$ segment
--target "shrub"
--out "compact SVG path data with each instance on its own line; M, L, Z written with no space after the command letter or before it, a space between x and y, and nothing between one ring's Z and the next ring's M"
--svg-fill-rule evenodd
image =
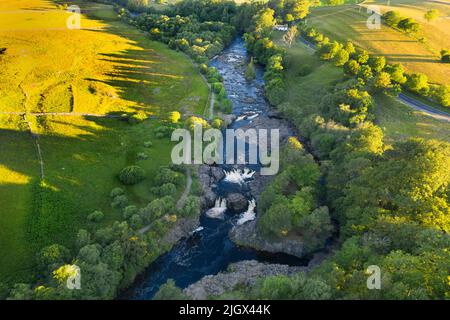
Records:
M179 119L180 121L181 116L180 112L176 111L171 111L173 112L170 112L168 120L170 121L168 122L174 123L178 123Z
M37 256L37 260L39 268L43 270L50 270L55 266L67 262L70 258L70 251L65 247L61 245L57 244L52 244L41 249Z
M80 229L77 234L76 241L76 246L78 249L90 244L91 240L91 238L90 234L87 230L81 229Z
M189 116L191 117L187 118L185 124L188 129L192 131L193 131L196 125L201 125L203 129L206 129L210 127L209 123L204 119L200 117L193 116Z
M425 74L419 73L414 73L409 76L408 75L408 81L407 79L406 85L410 91L416 92L423 95L427 95L427 94L429 90L428 78Z
M215 118L214 120L213 118L211 125L213 128L220 129L223 125L223 121L219 118Z
M344 66L344 72L347 74L351 75L355 75L359 73L361 65L360 67L360 65L357 61L352 59L353 60L349 60Z
M141 215L135 214L131 216L130 221L130 227L134 229L137 229L141 227L143 223Z
M429 22L430 22L438 18L439 14L439 11L435 9L430 9L432 10L428 10L424 15L424 18Z
M97 222L101 221L104 217L104 216L103 212L97 210L93 212L87 216L88 221L93 222Z
M110 194L111 198L115 198L117 196L122 195L124 194L124 190L121 188L117 187L112 190Z
M159 196L173 196L176 192L176 186L172 183L165 183L159 187L155 187L151 189L152 193Z
M112 207L116 209L121 209L125 208L128 205L129 201L126 195L120 195L114 198L112 203L111 204Z
M349 54L346 50L342 49L340 49L335 55L333 59L335 66L343 66L349 59Z
M145 153L143 152L141 152L137 154L137 159L140 160L144 160L148 159L149 156Z
M450 50L444 49L440 52L441 57L441 61L445 63L450 63Z
M149 148L153 146L151 145L153 145L151 141L146 141L145 143L144 141L144 146L145 148Z
M128 122L132 124L136 124L142 122L148 118L147 114L146 113L142 111L138 111L138 112L133 114L128 118Z
M138 183L145 179L145 171L141 167L134 165L130 166L128 166L122 169L119 174L119 179L123 184L128 185L133 185Z
M138 212L138 208L134 205L130 205L125 207L122 214L124 219L128 219L135 214L139 213Z
M190 217L194 216L200 212L200 198L195 196L188 196L184 205L181 212L182 216L186 217Z
M398 23L400 22L402 18L399 12L397 11L388 11L382 15L382 17L387 25L393 27L397 27Z
M420 26L414 19L410 18L405 18L400 21L397 26L400 29L408 33L416 33L420 30Z
M174 171L169 168L165 167L161 167L157 175L155 180L158 185L162 185L164 184L171 183L175 185L180 185L182 181L182 174L178 172Z

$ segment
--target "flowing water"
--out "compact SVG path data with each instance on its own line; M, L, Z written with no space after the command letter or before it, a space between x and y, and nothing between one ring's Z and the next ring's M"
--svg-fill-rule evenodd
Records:
M226 269L230 263L253 259L264 262L294 265L306 265L308 261L284 254L269 254L238 247L228 237L228 233L233 226L253 219L255 215L254 211L256 204L251 194L247 182L253 178L254 171L259 169L257 165L242 169L235 169L222 165L226 175L217 185L214 191L218 197L215 207L204 212L200 218L200 227L193 231L190 237L179 241L169 252L163 255L150 265L144 274L138 278L132 288L125 293L124 298L129 299L151 299L161 286L169 279L173 279L179 288L185 288L205 276L217 273ZM224 78L224 85L233 105L233 112L238 118L229 126L235 129L248 124L261 113L266 113L269 107L263 96L263 69L257 68L256 79L249 83L243 78L248 59L243 41L239 38L219 56L212 61L211 65L217 68ZM231 192L238 192L244 195L249 201L249 209L241 214L233 213L226 209L225 196Z

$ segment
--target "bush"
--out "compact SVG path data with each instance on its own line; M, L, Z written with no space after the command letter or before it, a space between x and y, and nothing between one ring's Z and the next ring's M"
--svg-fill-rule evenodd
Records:
M220 129L223 125L223 121L219 118L215 118L214 120L213 118L211 125L213 128Z
M351 59L353 60L349 60L344 66L344 71L346 74L353 75L357 75L359 72L361 67L359 63L355 60Z
M417 73L416 73L409 75L406 84L407 88L412 91L423 95L427 95L429 90L428 78L425 74Z
M93 212L87 216L88 221L93 222L97 222L101 221L104 217L104 216L103 212L99 211L95 211Z
M151 145L153 145L151 141L146 141L145 143L144 141L144 146L145 148L149 148L153 146Z
M130 221L130 227L136 230L137 229L141 227L143 223L142 217L140 215L136 214L135 214L131 216Z
M118 187L112 190L110 194L111 198L115 198L117 196L122 195L124 194L124 190Z
M70 251L65 247L61 245L57 244L53 244L43 248L38 254L37 259L38 267L42 270L49 270L53 269L57 265L59 265L67 262L70 258Z
M124 219L126 220L128 219L135 214L139 213L138 212L138 208L134 205L130 205L125 207L122 214Z
M116 209L122 209L126 207L129 203L128 197L124 195L120 195L114 198L112 203L111 204L112 207Z
M450 63L450 50L444 49L440 52L441 57L441 61L445 63Z
M156 176L155 182L159 185L168 184L166 183L171 183L175 185L180 185L183 179L182 178L182 174L171 169L166 167L161 167L157 175Z
M145 179L145 171L141 167L134 165L123 168L120 172L119 175L119 179L123 184L128 185L133 185L138 183Z
M176 186L172 183L165 183L159 187L155 187L151 189L151 192L158 196L173 196L176 192Z
M200 211L200 198L195 196L188 196L184 205L181 212L182 216L187 217L191 217L197 215Z
M402 18L399 12L397 11L388 11L382 15L382 17L387 25L393 27L397 27L398 23L400 22Z
M349 59L349 54L346 50L342 49L340 49L335 55L333 59L335 66L343 66Z
M142 122L148 118L147 114L145 112L141 111L135 113L130 116L129 115L128 122L131 124L136 124Z
M76 241L76 246L78 249L90 244L91 240L91 238L90 234L87 230L81 229L80 229L77 234Z

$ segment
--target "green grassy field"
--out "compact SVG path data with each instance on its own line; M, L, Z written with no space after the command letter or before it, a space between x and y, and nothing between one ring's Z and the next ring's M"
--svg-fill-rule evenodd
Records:
M440 63L439 53L441 49L449 47L450 43L449 32L450 28L450 19L442 19L429 23L420 17L430 8L438 8L444 14L449 15L450 5L443 2L419 1L391 1L391 6L387 6L385 1L366 2L364 5L376 4L381 6L382 13L388 10L398 9L406 16L415 16L423 27L422 36L426 37L424 44L416 39L419 37L412 37L383 25L378 29L368 29L366 23L369 16L365 8L352 5L347 5L335 7L319 7L313 9L307 20L309 25L316 27L319 31L333 39L341 41L351 40L356 44L372 53L385 56L389 62L403 64L408 72L420 72L426 74L433 83L450 84L450 64ZM414 15L410 8L414 8Z
M7 51L0 59L0 226L0 280L26 280L32 265L32 257L38 248L49 243L61 243L70 246L77 230L86 224L86 216L95 209L102 210L106 215L105 224L113 220L120 214L110 208L109 190L120 185L115 176L121 168L130 164L138 164L145 169L149 178L139 185L127 188L126 193L135 204L142 205L151 201L149 189L159 166L170 162L171 145L166 139L157 139L152 131L160 122L156 119L133 125L118 119L83 116L52 115L35 117L29 114L35 112L72 112L98 115L140 111L150 115L163 116L169 111L178 110L188 114L201 114L205 108L209 89L187 57L169 49L163 44L151 41L136 29L119 22L110 6L75 1L82 9L81 30L66 29L67 12L57 9L52 1L40 0L13 0L0 2L0 47L6 47ZM27 112L34 133L38 134L44 163L45 181L39 182L40 170L35 143L22 117L7 112ZM144 152L150 157L146 160L138 160L138 152ZM153 141L152 148L144 148L144 141Z
M291 48L287 48L281 40L281 33L275 31L273 35L274 40L277 44L286 48L288 67L286 71L288 93L287 100L291 105L296 106L305 110L309 113L313 112L317 106L321 91L343 77L343 73L342 68L337 68L331 63L322 61L315 55L313 50L309 48L301 42L296 42ZM376 95L375 98L376 123L383 129L387 142L410 137L422 137L428 139L434 138L439 140L450 141L450 125L445 121L437 120L420 112L414 110L398 101L394 98L384 95Z

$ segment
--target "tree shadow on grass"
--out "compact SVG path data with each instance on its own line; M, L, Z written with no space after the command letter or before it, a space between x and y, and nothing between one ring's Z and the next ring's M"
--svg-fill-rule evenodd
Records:
M23 255L20 261L32 261L33 255L43 246L53 243L60 243L70 247L79 228L91 228L85 217L94 210L99 209L119 218L119 213L111 210L109 192L114 187L119 186L116 175L121 168L137 161L136 153L141 150L143 142L149 140L152 120L136 125L131 125L119 118L80 117L78 121L55 116L49 117L48 121L40 121L41 125L47 124L50 131L39 132L38 140L42 151L45 179L41 182L38 157L35 142L29 131L16 129L0 129L0 166L15 174L27 177L27 181L23 183L5 182L0 185L0 197L8 202L8 206L1 204L0 215L5 224L13 217L20 218L20 223L13 227L9 225L0 225L0 229L13 228L7 232L18 237L5 236L5 246L0 247L2 261L17 254ZM174 53L167 57L159 54L154 48L150 48L144 35L140 33L122 33L117 26L109 25L109 21L92 17L108 24L104 30L91 30L86 32L106 32L126 37L136 48L114 53L103 53L100 58L115 62L115 67L106 80L93 78L86 80L102 82L116 88L120 98L130 102L135 106L129 111L172 110L178 106L183 98L189 95L191 79L188 74L176 74L174 63L190 63L184 56L178 61ZM29 266L18 263L13 266L0 266L0 273L5 270L27 271ZM51 132L52 127L59 127L73 134ZM122 111L111 111L109 115L122 115ZM164 87L169 90L156 91ZM93 11L86 14L91 17ZM133 193L131 188L126 192ZM157 48L165 46L158 44Z

